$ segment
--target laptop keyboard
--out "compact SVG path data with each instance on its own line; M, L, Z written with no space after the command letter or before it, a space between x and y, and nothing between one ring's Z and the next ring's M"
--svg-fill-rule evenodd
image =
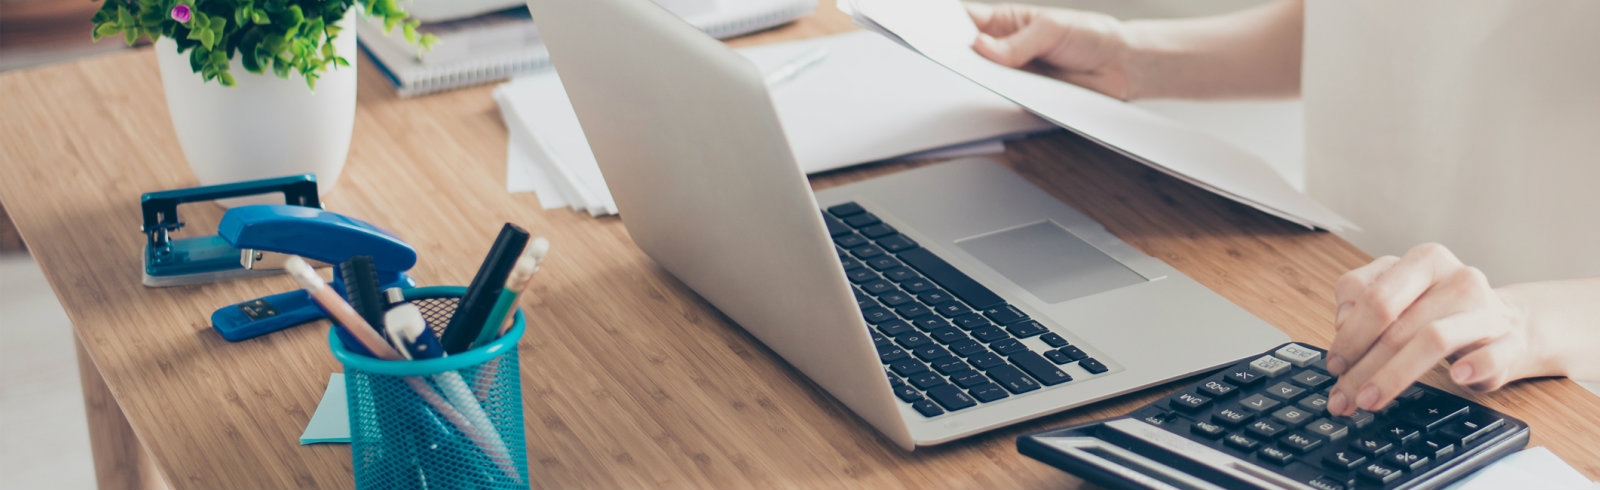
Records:
M822 214L862 313L872 331L872 337L896 396L927 418L1074 381L1061 367L1074 363L1092 375L1105 373L1108 368L1060 335L1048 329L988 289L857 204L847 203L830 207Z

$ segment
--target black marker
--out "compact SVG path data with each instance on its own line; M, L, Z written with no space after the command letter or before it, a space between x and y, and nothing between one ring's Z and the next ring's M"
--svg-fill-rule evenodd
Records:
M447 353L457 353L469 349L492 312L507 278L530 238L530 233L513 224L506 223L459 303L440 340Z

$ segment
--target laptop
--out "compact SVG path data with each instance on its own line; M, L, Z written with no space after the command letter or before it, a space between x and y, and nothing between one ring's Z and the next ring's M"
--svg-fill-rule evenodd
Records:
M951 441L1112 397L1214 368L1285 343L1287 336L1170 267L1121 241L1095 222L992 160L970 159L932 165L814 192L789 147L761 73L741 56L648 0L527 0L631 239L650 257L893 442L907 450Z

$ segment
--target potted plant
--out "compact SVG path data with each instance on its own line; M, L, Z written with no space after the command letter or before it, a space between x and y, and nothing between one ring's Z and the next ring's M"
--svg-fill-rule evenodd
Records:
M304 173L316 173L322 193L332 188L339 178L347 156L354 119L356 95L356 34L353 24L358 7L370 16L382 18L387 29L401 27L407 39L424 50L435 41L431 35L418 35L417 25L393 0L107 0L93 18L95 39L119 35L131 45L141 39L153 40L172 122L187 161L201 184L206 185Z

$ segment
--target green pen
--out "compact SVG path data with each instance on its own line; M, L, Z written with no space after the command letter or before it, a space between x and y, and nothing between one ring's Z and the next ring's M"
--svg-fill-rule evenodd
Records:
M499 336L503 325L510 322L520 292L530 283L532 277L547 254L550 246L549 241L542 237L536 237L514 264L512 271L508 274L505 284L488 317L470 348L476 348L487 344Z

